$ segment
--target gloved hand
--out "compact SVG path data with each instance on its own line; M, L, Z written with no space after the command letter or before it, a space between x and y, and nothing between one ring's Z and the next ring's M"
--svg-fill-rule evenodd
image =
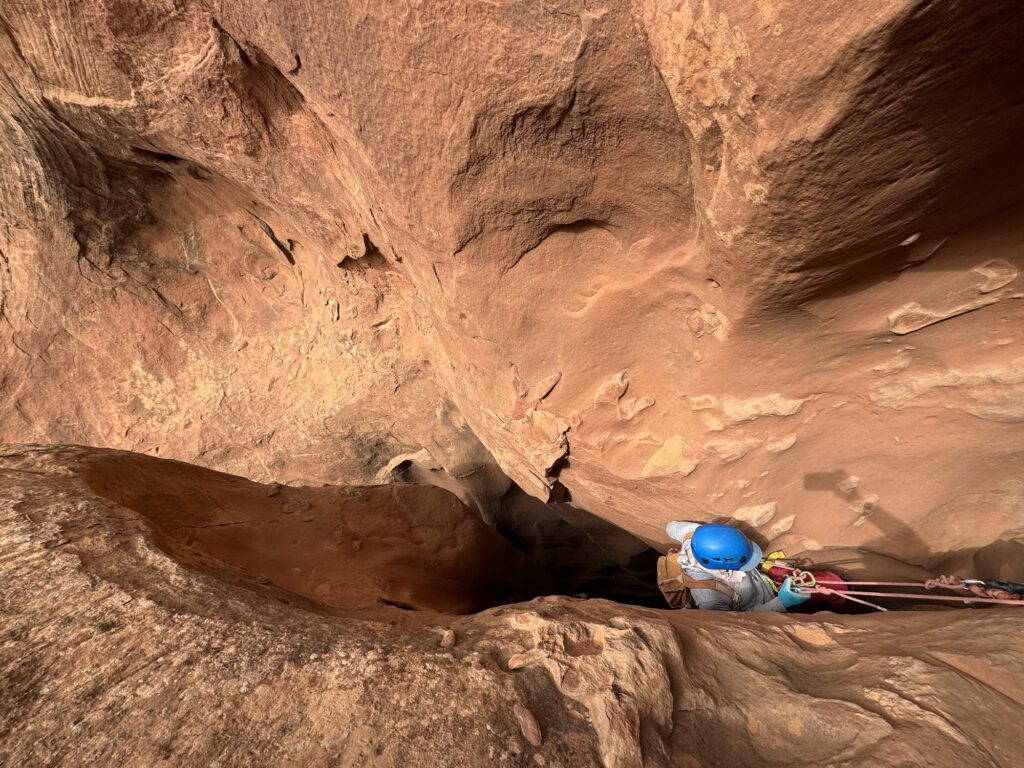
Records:
M778 599L786 609L789 609L802 604L809 600L811 596L809 593L802 593L794 591L791 578L787 577L780 587L778 594Z

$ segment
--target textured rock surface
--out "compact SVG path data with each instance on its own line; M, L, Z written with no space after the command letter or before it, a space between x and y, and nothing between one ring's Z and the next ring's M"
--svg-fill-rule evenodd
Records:
M183 463L161 461L135 454L99 453L81 462L81 474L94 493L135 511L152 525L162 546L181 562L233 580L273 586L342 612L393 604L407 609L467 613L552 591L554 587L535 564L452 495L438 488L401 485L349 489L268 487L228 475L215 474ZM488 567L493 562L503 563L499 570Z
M721 618L696 616L673 628L662 614L556 599L464 618L446 651L429 609L470 610L508 598L461 566L462 548L439 554L432 584L377 583L395 551L381 546L313 579L260 522L249 551L211 525L275 519L292 500L303 549L330 563L372 510L372 540L424 511L506 566L529 595L544 587L518 578L531 561L561 580L537 542L569 521L579 524L568 568L611 552L610 572L635 574L644 546L608 524L657 545L668 518L733 518L767 546L862 558L864 572L916 575L945 569L1024 580L1024 352L1024 252L1024 18L1014 2L680 0L387 3L285 0L19 0L0 7L0 441L98 445L182 460L286 487L259 491L256 518L188 484L194 469L159 470L164 490L122 483L144 460L88 471L77 452L11 454L4 549L5 663L18 696L5 712L15 762L157 761L400 763L450 753L453 762L635 763L694 753L694 764L773 762L781 739L802 745L779 762L1008 764L1019 745L978 712L1021 705L1020 687L993 670L1020 662L1014 624L997 612L787 624L783 618L738 619L724 648L715 637ZM422 489L297 491L293 484L365 485L381 479L446 487L528 551L518 556L440 492ZM437 708L440 680L458 681L467 693L458 715ZM539 649L513 676L505 660ZM588 653L599 633L617 652ZM377 597L424 610L381 607Z
M1021 17L1014 3L735 3L706 2L419 4L402 11L361 3L16 3L2 10L2 211L3 403L0 432L5 439L99 444L179 458L264 480L365 483L393 458L423 450L490 519L512 480L536 497L568 492L577 505L656 543L665 520L680 515L705 519L772 503L792 525L756 524L757 532L790 550L855 544L930 567L965 563L979 548L1021 533L1021 303L1022 163L1015 143L1023 127ZM1011 563L982 557L996 573L1022 575ZM861 478L853 492L837 487L847 475Z
M165 523L96 493L98 469L116 465L123 484L179 485L185 471L193 484L178 499L187 506L197 487L248 486L248 481L170 462L86 449L11 447L0 456L0 616L0 680L0 758L8 765L150 764L186 765L647 766L844 765L1017 766L1023 743L1012 723L1024 712L1024 616L1013 609L850 617L788 617L657 611L598 601L545 598L460 618L375 604L362 618L317 604L257 578L190 562L168 540ZM296 490L291 498L321 504L325 489ZM224 516L239 511L224 498L216 505Z

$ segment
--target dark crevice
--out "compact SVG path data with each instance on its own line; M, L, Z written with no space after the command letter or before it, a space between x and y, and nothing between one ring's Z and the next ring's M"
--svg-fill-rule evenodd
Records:
M514 484L502 500L495 522L496 530L518 549L531 557L550 577L554 585L554 594L587 598L598 598L651 607L665 608L664 600L655 583L656 563L660 553L624 530L565 501L546 503L527 494ZM557 481L552 489L552 497L558 499L568 496L568 490Z
M286 243L279 239L268 223L251 212L249 212L252 217L260 228L273 243L278 250L282 253L290 265L294 266L296 264L293 252L295 241L288 239Z
M382 597L378 597L376 601L380 604L395 607L405 611L413 611L418 610L413 606L403 602Z
M188 163L186 159L170 153L149 150L138 147L131 147L133 154L140 159L170 165L182 165Z
M307 488L260 484L178 462L123 452L101 452L84 463L82 476L95 494L136 511L152 526L153 543L182 565L299 608L320 612L381 611L468 613L551 595L605 599L643 606L663 607L653 576L658 553L628 533L568 503L545 503L513 485L500 500L492 528L444 488L400 483L384 486Z
M372 259L377 258L383 258L383 255L379 248L372 242L368 234L364 233L363 235L364 249L364 254L363 258L368 258Z
M520 594L519 600L546 595L561 595L580 598L598 598L662 609L665 605L656 582L656 563L660 554L643 541L615 525L572 504L569 489L556 479L552 484L548 502L528 494L502 474L504 493L498 498L489 495L492 489L500 485L493 474L500 471L492 462L490 471L465 473L408 457L391 468L388 477L391 482L406 485L436 485L455 493L465 502L476 506L476 512L517 550L527 556L540 581L529 594ZM487 564L488 568L502 568L501 564ZM561 469L565 459L553 468Z
M368 234L363 233L363 251L362 255L343 257L335 266L345 270L364 270L381 268L387 265L388 261L380 249L373 243Z

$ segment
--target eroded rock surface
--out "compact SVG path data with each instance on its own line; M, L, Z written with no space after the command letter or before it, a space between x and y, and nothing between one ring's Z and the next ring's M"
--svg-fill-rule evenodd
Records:
M8 446L0 460L0 614L0 671L5 685L0 720L4 757L9 765L105 764L356 765L741 766L1017 765L1022 743L1019 731L1007 725L1024 712L1024 615L1012 609L854 616L795 617L649 610L604 601L546 598L460 617L372 602L363 612L331 608L332 598L294 583L290 574L245 567L234 554L214 563L210 541L186 543L136 495L143 485L169 505L177 485L185 518L192 486L225 487L223 498L209 500L221 516L252 512L245 480L177 463L83 449L46 449ZM366 563L345 568L355 596L370 574L400 593L441 574ZM316 507L329 497L348 505L385 493L399 515L405 493L389 488L309 488L291 492ZM261 539L240 524L219 528L237 550ZM287 527L322 538L322 520L315 516ZM478 586L452 581L448 599L471 599ZM112 502L108 482L114 467L124 499L139 508ZM333 544L374 543L358 531L346 530ZM491 561L477 571L482 584L499 568ZM332 573L308 577L330 584Z
M2 9L0 301L3 317L2 438L96 444L179 458L266 481L366 483L394 458L426 451L490 521L512 481L539 498L566 493L579 506L656 544L672 516L706 519L773 503L793 523L782 532L757 523L751 531L789 550L854 544L930 568L1020 535L1020 375L1022 187L1022 18L1015 3L802 3L580 2L391 6L356 3L88 3L16 3ZM831 482L852 475L862 478L856 494ZM1007 577L1020 569L1005 561L991 567ZM869 518L860 501L878 499Z
M800 617L657 611L603 601L545 598L462 617L375 604L360 616L303 598L275 573L270 584L228 562L199 562L174 541L166 520L111 500L108 470L114 466L126 501L137 503L138 488L182 487L182 496L158 493L164 504L176 499L188 513L196 485L233 487L209 504L225 517L238 512L249 482L196 467L94 449L7 447L0 458L0 616L0 673L5 691L0 711L3 759L9 765L135 764L462 766L647 766L844 765L1017 766L1023 743L1012 723L1024 712L1024 615L1013 609L887 615ZM379 491L398 501L403 490L295 488L293 498L362 500ZM260 536L231 524L237 548ZM349 577L358 582L363 567L350 560ZM314 517L304 526L317 535L322 522Z
M441 486L526 549L568 520L580 524L567 568L600 556L637 579L638 541L661 544L666 520L732 518L768 547L858 559L865 574L915 577L944 570L1023 580L1024 258L1024 18L1015 2L660 0L384 3L227 0L16 2L0 5L0 441L96 445L181 460L266 483L254 516L224 516L225 501L162 469L163 491L79 464L84 453L12 453L10 531L4 542L5 657L18 697L5 723L35 715L39 730L4 735L18 761L157 761L413 763L425 754L450 754L452 764L562 762L737 764L776 760L779 743L800 743L784 764L858 763L1007 764L1018 745L980 710L1020 706L1019 689L995 671L1021 659L1007 614L845 620L834 625L732 618L733 641L718 643L719 617L687 616L683 625L637 610L551 598L515 629L516 607L461 620L452 647L416 622L431 609L474 610L500 598L495 584L467 585L461 548L438 554L439 569L421 584L378 588L379 570L416 537L403 529L386 548L354 549L366 514L401 530L423 510L535 589L522 559L438 490L298 491L298 484L367 485L376 479ZM299 540L325 564L317 582L263 523L281 514L311 526ZM436 707L436 680L458 681L467 693L455 715ZM333 615L330 610L404 616L404 630ZM261 533L244 552L227 532L239 522ZM540 653L510 676L502 655L531 651ZM72 555L57 529L67 524L84 544ZM351 592L325 587L333 573Z
M83 478L94 493L133 510L151 525L162 546L181 563L254 587L271 586L344 613L365 611L381 605L456 613L470 613L555 590L543 570L448 492L438 488L400 485L340 489L264 486L237 477L204 471L190 465L109 451L85 457L80 465ZM500 570L488 567L500 561Z

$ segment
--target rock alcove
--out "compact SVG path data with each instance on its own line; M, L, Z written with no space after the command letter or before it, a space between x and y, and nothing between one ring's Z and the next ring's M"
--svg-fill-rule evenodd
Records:
M96 495L133 510L152 525L157 542L180 563L286 603L337 614L386 613L385 607L463 614L552 594L606 598L635 604L660 606L660 596L652 581L656 553L630 535L574 509L571 514L587 528L567 522L557 511L514 488L507 494L496 530L482 522L479 515L442 487L403 484L365 487L295 487L259 483L187 464L126 453L106 453L86 461L83 477ZM561 505L564 515L570 514L568 505Z
M96 495L132 510L152 526L155 542L179 563L282 603L334 615L375 616L383 620L408 620L391 609L460 615L550 595L601 599L661 609L666 607L654 581L657 551L631 535L567 503L543 503L511 485L496 509L493 526L442 486L407 483L360 487L297 487L261 483L179 462L120 452L103 452L84 461L82 477ZM838 559L840 572L900 573L901 563L856 551ZM886 600L890 609L949 610L945 604ZM1015 562L1016 551L997 546L998 553ZM851 603L842 607L851 614L867 610ZM978 561L991 565L983 552ZM398 480L410 473L398 470Z

